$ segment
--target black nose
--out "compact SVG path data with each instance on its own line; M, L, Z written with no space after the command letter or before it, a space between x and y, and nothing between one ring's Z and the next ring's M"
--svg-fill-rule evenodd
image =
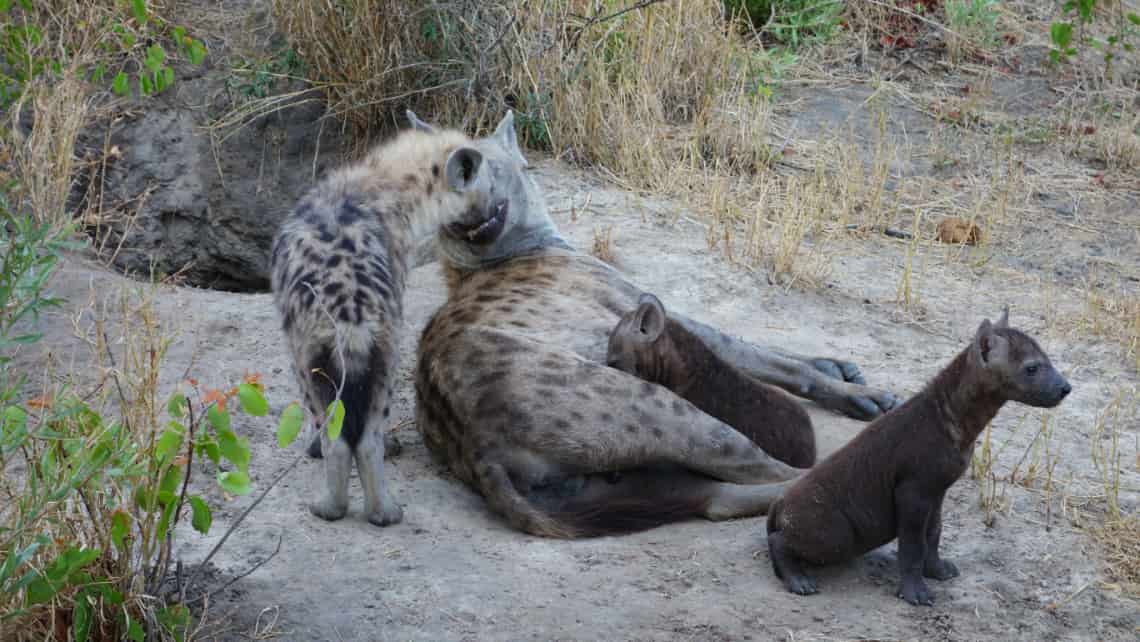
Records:
M1070 384L1066 382L1061 386L1061 392L1062 396L1067 396L1071 392L1072 388Z

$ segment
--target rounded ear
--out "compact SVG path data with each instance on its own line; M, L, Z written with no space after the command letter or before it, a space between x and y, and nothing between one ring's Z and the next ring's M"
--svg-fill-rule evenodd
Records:
M997 328L1008 328L1009 326L1008 320L1009 314L1009 307L1007 304L1003 309L1002 315L997 322L994 327Z
M995 360L1004 357L1006 346L1006 339L995 332L995 328L988 319L982 322L977 331L974 343L972 348L982 364L988 366Z
M435 133L436 131L435 127L421 120L417 116L412 110L408 109L406 112L406 116L413 129L430 133Z
M635 326L639 331L639 337L646 342L655 342L665 329L666 315L663 305L654 295L646 293L639 296L639 305L635 317Z
M506 114L497 126L491 137L494 139L505 149L519 162L525 167L528 163L522 154L521 149L518 143L517 136L514 126L513 110L508 110Z
M477 176L483 160L483 155L475 149L470 147L460 147L452 152L447 159L445 170L445 177L447 188L456 191L463 191L469 188Z

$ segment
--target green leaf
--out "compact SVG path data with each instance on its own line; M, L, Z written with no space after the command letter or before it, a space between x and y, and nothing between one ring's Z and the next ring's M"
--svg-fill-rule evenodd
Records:
M0 0L0 13L5 13L9 11L11 4L10 0Z
M209 507L199 496L191 496L189 500L192 510L192 525L194 529L203 534L208 533L212 523L212 515Z
M220 450L216 441L212 439L201 439L196 447L196 452L208 458L216 465L220 462Z
M145 638L145 631L138 621L132 619L128 621L127 634L127 638L135 642L144 642Z
M153 87L150 78L145 73L139 77L140 85L140 89L143 94L149 96L153 91Z
M277 436L279 447L284 448L291 444L298 436L302 427L304 419L304 412L299 403L293 401L285 410L282 414L277 431Z
M180 392L173 394L168 402L167 407L168 414L172 417L181 419L187 406L186 397Z
M185 630L188 626L190 621L190 614L188 609L184 605L178 604L173 604L157 611L155 615L160 624L176 637L174 638L180 642L184 639Z
M219 410L215 403L207 409L207 418L217 432L230 431L230 417L226 411Z
M140 23L147 23L147 13L145 0L132 0L131 6L134 17Z
M234 464L240 471L248 472L248 466L250 459L250 452L249 443L247 438L239 437L231 431L228 430L224 431L220 431L218 435L218 444L221 455L226 459Z
M117 510L112 516L112 524L110 534L114 546L120 551L125 551L125 544L124 540L130 529L130 518L128 514L121 510Z
M156 529L156 537L158 541L165 540L171 524L176 505L175 501L172 500L165 503L164 508Z
M26 428L27 414L20 406L7 406L4 411L2 428L0 428L0 434L15 434L24 432Z
M172 427L164 431L157 441L155 448L155 453L158 458L164 460L168 459L177 453L181 447L183 439L183 434ZM172 426L178 426L176 423Z
M238 385L238 397L243 410L248 414L252 416L265 416L268 411L268 405L261 391L257 386L246 383Z
M163 84L163 89L170 87L174 82L174 70L170 67L164 67L162 72Z
M1140 26L1140 14L1130 12L1126 14L1126 16L1129 22L1130 22L1134 25Z
M1060 49L1064 50L1071 43L1072 39L1073 26L1068 23L1053 23L1050 32L1052 42Z
M44 578L40 577L33 581L27 586L26 593L26 602L28 606L50 602L59 589Z
M345 413L344 403L338 399L329 405L326 411L326 415L328 423L327 428L329 438L333 441L338 439L342 430Z
M204 43L199 40L193 40L189 46L189 55L191 63L195 65L200 65L204 61L207 52Z
M41 544L41 542L33 542L17 554L9 555L5 560L4 564L0 566L0 586L3 586L7 580L15 575L15 571L32 557Z
M75 642L86 642L89 636L91 621L91 608L84 593L81 593L75 601L73 612L73 633Z
M226 492L235 495L245 495L251 492L252 488L248 475L240 471L221 472L216 476L220 485Z

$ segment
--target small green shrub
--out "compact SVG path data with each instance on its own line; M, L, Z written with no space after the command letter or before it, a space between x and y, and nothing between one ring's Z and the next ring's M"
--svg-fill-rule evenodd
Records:
M1068 60L1078 53L1078 45L1089 46L1102 52L1107 75L1111 75L1112 65L1120 49L1128 53L1135 52L1135 41L1140 33L1140 14L1125 10L1124 2L1102 3L1102 6L1113 5L1109 10L1116 13L1109 17L1108 26L1111 34L1103 38L1099 38L1088 32L1096 17L1097 0L1067 0L1062 6L1062 12L1067 19L1051 23L1050 34L1052 47L1049 53L1051 60L1057 64Z
M107 86L119 96L130 94L132 85L144 96L162 93L174 83L175 75L170 64L173 56L180 56L191 64L200 65L207 55L203 41L190 37L185 27L170 24L159 16L149 13L145 0L78 2L33 2L29 0L0 0L0 109L13 104L30 82L46 73L59 76L69 69L78 68L83 77L100 86Z
M746 13L753 26L760 29L779 43L794 47L812 40L825 40L830 38L839 24L845 3L839 0L724 0L726 12L731 16L741 12Z
M944 6L947 23L952 32L948 42L951 58L959 61L967 44L983 49L990 49L997 43L998 37L997 21L1000 14L998 0L947 0Z

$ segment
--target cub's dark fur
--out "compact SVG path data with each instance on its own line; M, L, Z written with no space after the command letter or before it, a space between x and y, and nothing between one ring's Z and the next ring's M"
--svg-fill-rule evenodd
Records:
M708 414L728 424L749 438L771 456L791 466L807 468L814 464L816 457L815 438L810 418L802 406L784 392L753 379L718 357L699 339L667 315L661 302L651 294L642 294L636 309L623 316L610 334L607 362L611 366L667 388Z
M843 448L829 456L790 487L772 507L767 524L769 551L774 570L790 591L805 595L817 592L815 581L804 573L801 564L834 564L867 552L898 538L901 582L898 595L914 605L934 603L923 577L945 580L959 575L956 567L939 556L942 500L946 491L966 470L978 435L1008 400L1038 407L1055 407L1072 389L1034 339L1008 325L1008 309L996 325L984 320L972 342L917 395L868 426Z

